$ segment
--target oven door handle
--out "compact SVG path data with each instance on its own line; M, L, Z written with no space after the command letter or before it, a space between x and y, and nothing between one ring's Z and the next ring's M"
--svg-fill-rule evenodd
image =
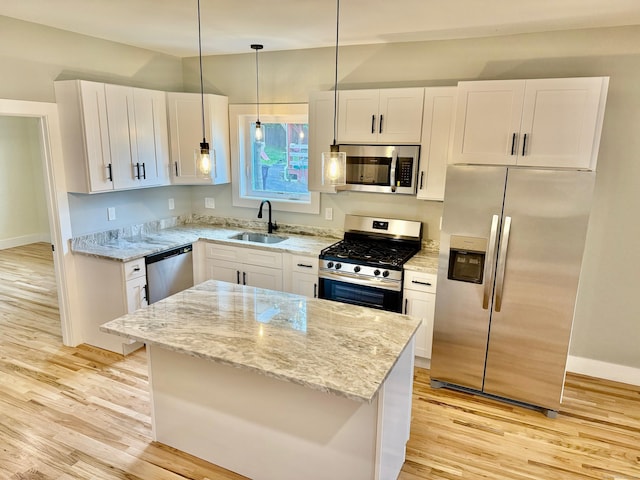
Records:
M396 191L396 174L398 154L396 149L394 148L392 152L392 158L390 170L390 183L391 191L394 192Z
M395 280L390 280L378 277L374 278L366 277L345 272L321 271L318 277L334 281L371 287L394 291L402 291L402 282Z

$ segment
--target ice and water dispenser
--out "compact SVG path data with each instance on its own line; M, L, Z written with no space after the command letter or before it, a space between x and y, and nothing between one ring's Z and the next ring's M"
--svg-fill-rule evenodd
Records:
M487 239L483 238L451 235L450 240L450 253L449 260L448 279L453 280L471 283L482 284L483 280L484 265L487 247Z

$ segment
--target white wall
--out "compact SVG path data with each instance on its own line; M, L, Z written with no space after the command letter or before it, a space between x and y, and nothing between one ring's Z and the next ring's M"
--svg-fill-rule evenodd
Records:
M50 235L44 190L43 163L40 147L38 119L33 118L0 116L0 188L0 249L41 241L50 242Z

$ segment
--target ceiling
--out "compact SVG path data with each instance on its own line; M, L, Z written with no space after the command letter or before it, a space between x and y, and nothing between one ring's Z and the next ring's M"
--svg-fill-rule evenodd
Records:
M466 38L569 29L640 24L640 0L340 0L340 45L345 45ZM0 15L10 17L182 57L198 55L197 24L197 0L1 0ZM335 45L336 25L336 1L330 0L201 0L203 55L251 53L250 43L263 43L266 51L314 48Z

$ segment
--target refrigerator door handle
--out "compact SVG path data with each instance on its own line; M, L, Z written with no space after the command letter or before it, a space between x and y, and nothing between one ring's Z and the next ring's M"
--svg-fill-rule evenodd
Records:
M497 240L499 219L499 215L493 215L492 219L489 242L485 263L483 303L483 309L488 309L493 283L494 272L493 267L495 264L495 256Z
M496 292L495 297L496 301L495 308L495 312L500 312L502 305L504 280L505 274L507 250L509 241L511 222L511 217L506 216L504 220L503 232L501 239L499 258L497 267L496 282Z

